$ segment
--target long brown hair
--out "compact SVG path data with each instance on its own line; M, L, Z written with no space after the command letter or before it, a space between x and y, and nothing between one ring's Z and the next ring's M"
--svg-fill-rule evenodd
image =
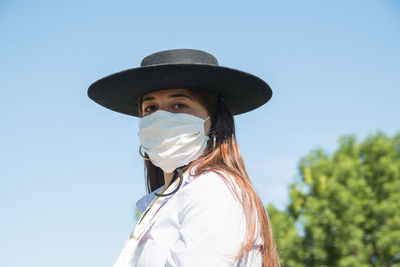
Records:
M255 190L248 176L235 136L234 117L221 96L216 97L213 93L199 93L195 91L190 91L201 104L205 106L212 120L212 123L209 135L210 140L202 156L185 167L184 170L188 169L192 166L197 165L192 176L198 176L207 171L214 171L228 184L236 196L240 201L245 213L246 223L246 237L242 244L241 248L235 258L236 260L242 258L252 247L253 242L256 237L256 226L258 221L258 223L263 244L260 248L263 259L263 267L276 267L280 266L278 253L275 244L272 233L271 226L268 216L261 200ZM164 181L163 171L158 167L153 165L150 160L145 160L147 187L148 191L151 192L163 185ZM240 197L231 179L233 178L240 189L241 195Z

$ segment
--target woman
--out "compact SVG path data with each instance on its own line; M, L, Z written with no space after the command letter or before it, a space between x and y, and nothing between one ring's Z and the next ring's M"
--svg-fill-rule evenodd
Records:
M149 193L137 202L141 216L134 230L126 242L124 247L114 266L118 267L139 266L147 267L168 266L279 266L279 260L272 235L268 217L261 201L254 189L248 176L236 141L233 115L244 113L259 107L268 101L272 95L272 91L264 81L248 73L233 69L219 66L215 57L203 51L188 49L176 49L154 53L144 58L140 67L113 74L97 81L89 87L88 94L94 101L112 110L141 118L138 134L141 142L139 153L145 160L147 185Z

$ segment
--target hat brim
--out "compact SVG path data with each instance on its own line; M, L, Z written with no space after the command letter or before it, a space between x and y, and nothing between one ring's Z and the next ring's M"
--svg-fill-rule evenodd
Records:
M255 109L266 103L272 96L272 90L266 82L259 78L251 74L241 71L221 66L198 64L162 64L135 68L122 71L105 77L91 84L88 90L88 95L92 100L105 107L111 110L138 117L138 106L137 99L151 92L168 89L182 88L208 91L212 91L222 96L234 115L241 114Z

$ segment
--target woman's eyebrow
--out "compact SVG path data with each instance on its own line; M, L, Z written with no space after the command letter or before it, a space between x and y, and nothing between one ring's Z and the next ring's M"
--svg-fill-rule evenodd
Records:
M185 97L191 100L192 101L193 101L192 97L189 96L184 94L172 94L167 97L169 98L174 98L181 97Z
M177 93L179 94L172 94L168 96L168 98L172 98L185 97L191 100L192 102L193 100L193 98L185 94L181 94ZM142 103L146 101L153 100L155 100L155 98L151 96L147 96L149 97L145 97L142 99Z
M142 100L142 104L144 101L153 100L156 98L150 96L148 97L144 97Z

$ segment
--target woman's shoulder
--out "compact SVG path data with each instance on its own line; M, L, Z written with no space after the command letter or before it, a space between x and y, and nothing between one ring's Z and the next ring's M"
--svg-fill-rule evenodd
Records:
M240 189L237 184L233 176L226 172L212 171L206 171L198 175L194 175L189 172L187 178L189 182L183 189L184 193L191 199L196 198L204 199L204 201L208 201L231 202L239 203L238 196L240 196ZM237 194L238 195L234 194L236 189Z
M199 188L207 187L207 188L211 186L219 188L224 187L225 183L225 182L221 176L222 173L226 178L228 174L224 173L215 171L205 171L197 175L194 174L189 171L188 175L192 185L196 185L196 188L201 189ZM229 177L230 180L234 177Z

